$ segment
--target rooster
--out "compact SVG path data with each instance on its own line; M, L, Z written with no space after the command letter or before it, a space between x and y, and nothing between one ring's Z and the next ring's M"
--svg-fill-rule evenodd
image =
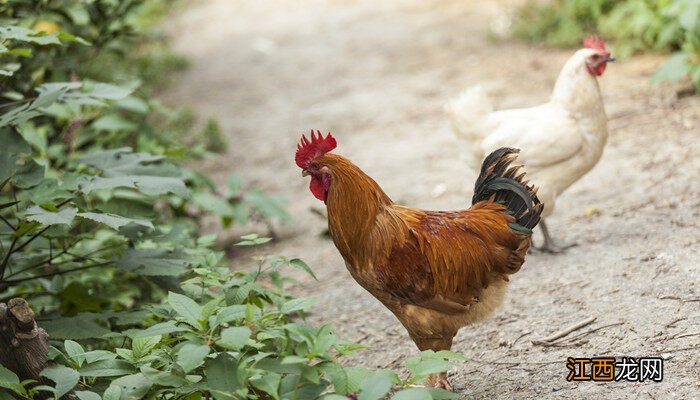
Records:
M494 111L488 98L480 87L469 88L458 98L446 105L446 111L450 117L455 134L463 145L462 157L476 170L482 157L498 147L513 146L523 150L519 158L527 167L528 176L539 184L538 196L547 207L541 225L545 244L540 248L548 252L557 253L570 246L556 246L552 240L544 220L554 209L556 199L560 194L594 167L601 157L607 138L607 119L597 79L605 70L608 62L614 61L603 41L595 38L586 38L584 42L584 48L579 50L566 62L559 75L550 101L537 107Z
M476 184L471 207L461 211L426 211L395 204L376 182L348 159L332 152L337 143L330 133L325 137L312 131L310 140L303 136L296 152L295 162L302 170L302 176L311 176L310 189L313 195L326 204L330 235L354 279L381 302L398 318L420 350L450 350L454 336L460 328L484 319L502 303L509 275L520 269L530 244L531 231L539 221L543 207L536 195L536 190L525 181L519 166L510 166L519 150L508 148L498 149L486 157ZM446 373L430 375L426 380L426 386L451 389Z

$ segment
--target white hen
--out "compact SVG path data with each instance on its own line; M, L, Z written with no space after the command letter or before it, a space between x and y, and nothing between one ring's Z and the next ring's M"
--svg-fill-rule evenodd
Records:
M604 71L608 61L615 61L600 39L585 39L584 44L585 48L578 50L564 65L556 82L551 99L548 103L529 108L494 111L489 99L480 87L469 88L458 98L446 105L455 133L461 144L463 158L474 168L478 169L483 156L500 147L513 147L521 149L519 160L527 166L528 175L533 183L539 187L538 196L545 205L543 217L550 215L554 209L556 199L560 194L594 167L601 157L607 138L607 119L597 79ZM543 250L554 252L561 250L553 244L543 219L541 224L545 240Z

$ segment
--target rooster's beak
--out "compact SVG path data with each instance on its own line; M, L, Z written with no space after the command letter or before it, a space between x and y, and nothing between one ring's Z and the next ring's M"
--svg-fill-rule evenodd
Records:
M610 54L606 60L606 62L615 62L616 60L617 59L613 56L611 55Z
M310 175L310 173L306 170L302 170L302 174L301 172L302 177L305 177Z

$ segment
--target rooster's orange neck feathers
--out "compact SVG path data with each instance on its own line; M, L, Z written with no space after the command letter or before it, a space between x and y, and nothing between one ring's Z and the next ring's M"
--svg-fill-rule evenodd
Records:
M349 160L336 154L329 153L321 157L317 157L316 161L328 167L331 172L331 181L326 201L327 205L330 232L336 245L344 256L350 256L354 250L364 246L369 238L378 215L382 211L393 202L375 181Z

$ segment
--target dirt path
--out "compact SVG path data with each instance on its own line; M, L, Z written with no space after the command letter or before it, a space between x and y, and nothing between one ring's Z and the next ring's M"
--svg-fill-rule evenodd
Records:
M234 169L250 184L285 196L296 221L280 229L283 239L264 251L304 258L317 272L320 283L303 277L297 293L318 297L313 322L333 322L339 335L371 346L351 363L402 370L402 359L417 352L396 319L351 279L331 241L318 236L325 222L308 210L323 205L311 196L292 159L299 134L312 128L334 132L339 142L338 151L356 162L395 199L412 206L431 209L458 209L468 204L475 175L460 162L442 105L466 86L481 82L496 90L500 107L532 105L546 100L558 71L571 52L528 47L519 43L493 43L486 38L490 22L519 2L422 0L404 1L251 1L211 0L193 2L170 22L174 48L190 57L193 64L166 97L170 104L195 107L199 115L217 115L231 141L226 160L205 167L221 179ZM700 329L700 264L697 247L700 243L700 97L668 102L649 90L648 78L661 60L645 56L610 66L601 83L610 120L610 142L599 165L561 197L549 225L559 239L581 244L562 256L533 254L512 281L505 306L484 323L461 330L453 349L471 358L451 371L451 380L463 398L620 398L683 399L700 398L700 335L684 336ZM566 356L590 357L599 355L662 356L666 359L663 383L567 383ZM588 329L620 323L582 337L579 343L560 347L542 347L531 342L591 315L598 318ZM446 189L440 197L431 195L439 185Z

